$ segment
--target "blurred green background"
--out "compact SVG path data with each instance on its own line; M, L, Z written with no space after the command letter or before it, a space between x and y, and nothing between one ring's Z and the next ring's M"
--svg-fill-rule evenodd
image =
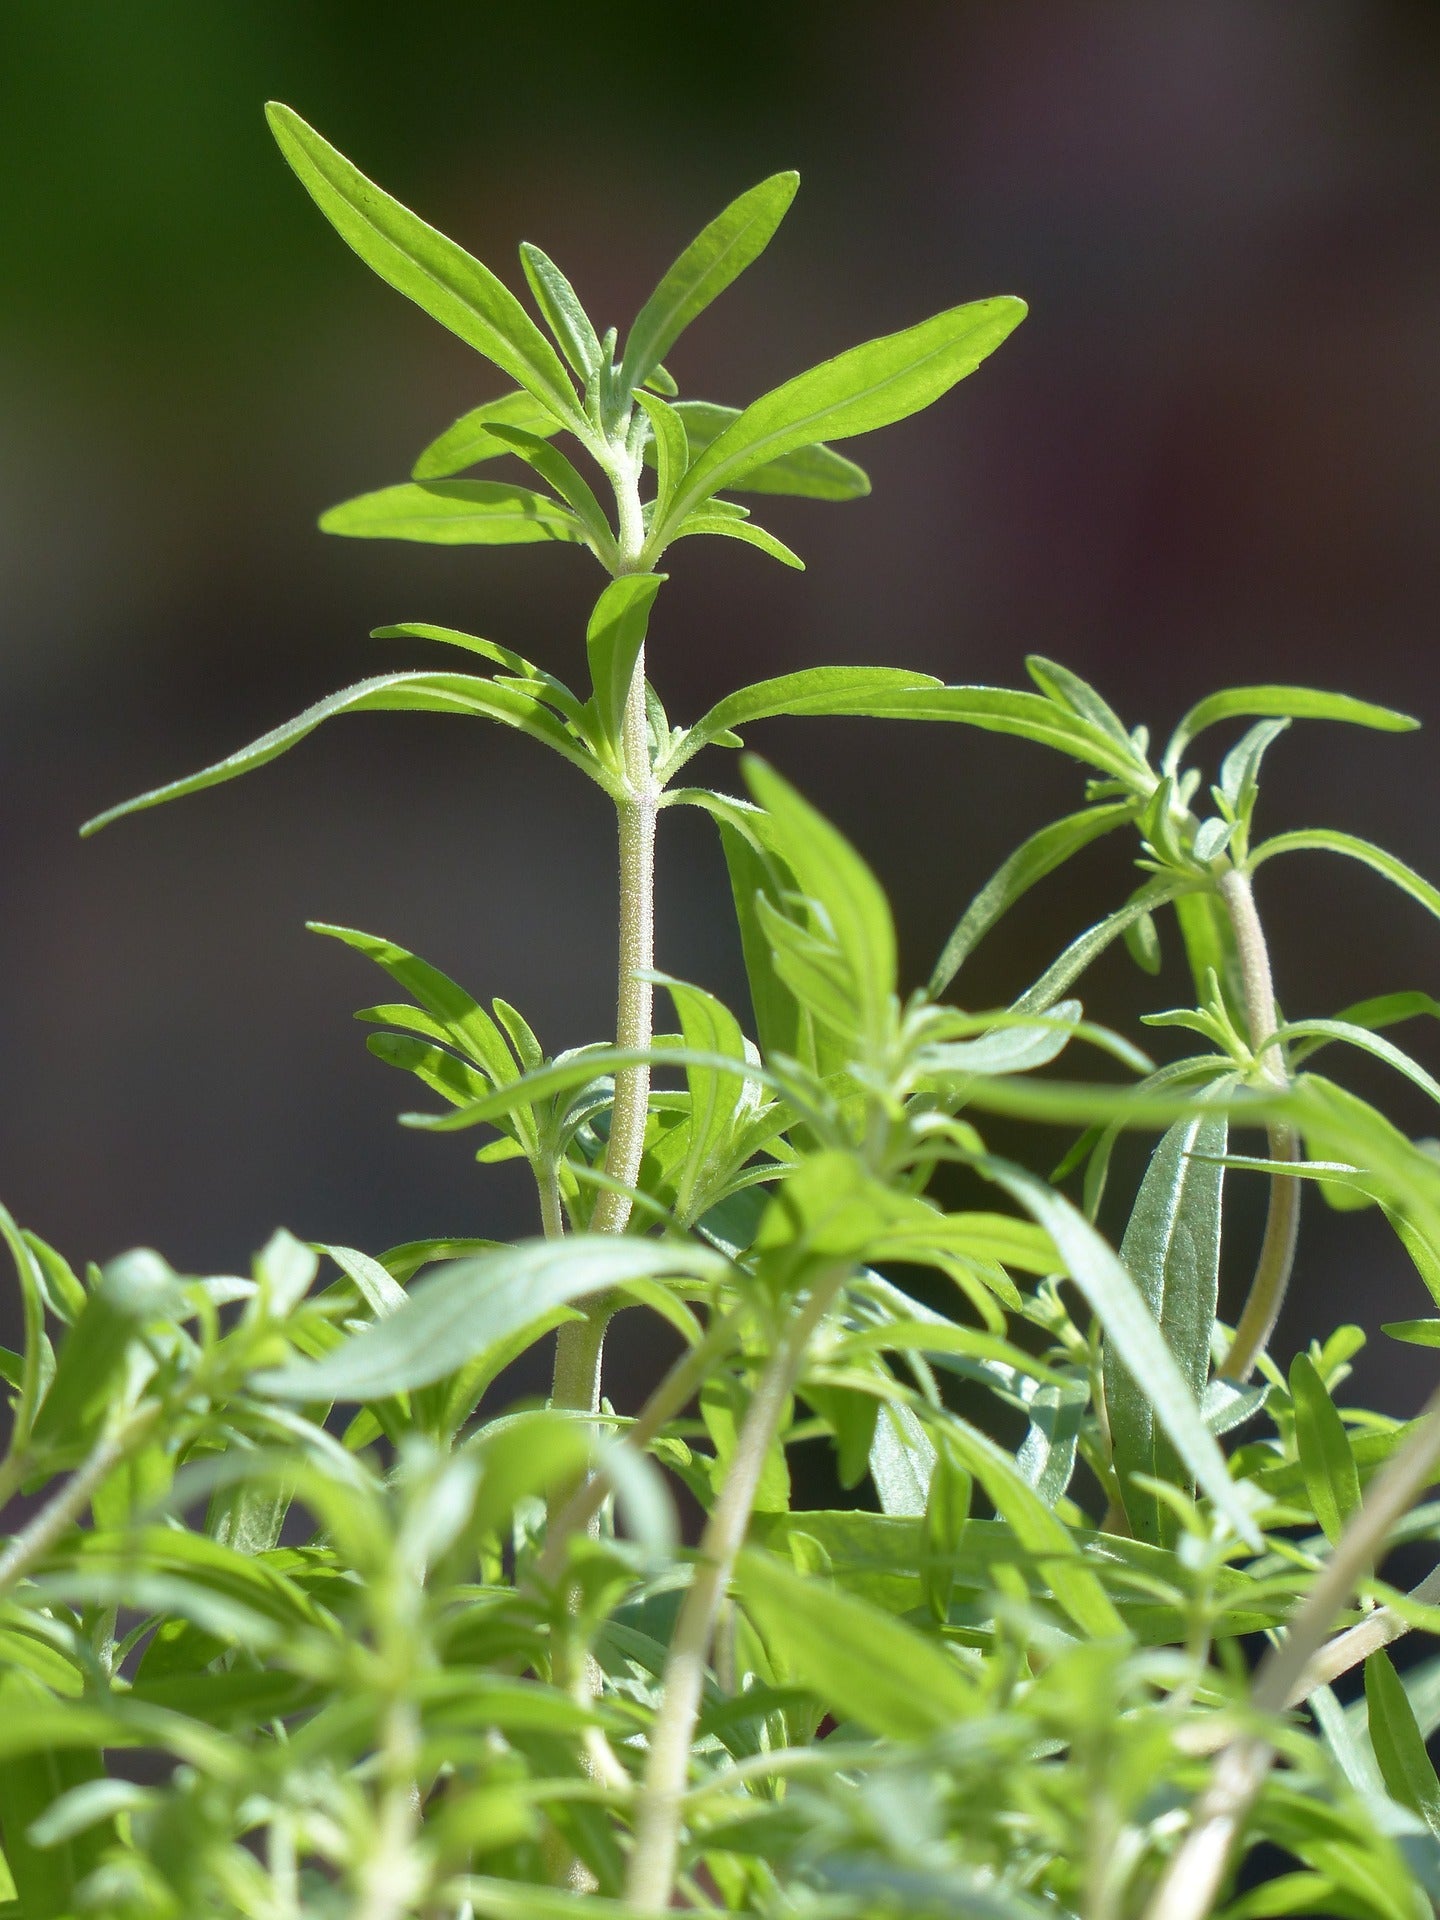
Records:
M678 718L746 678L826 661L883 661L1013 684L1033 648L1094 677L1129 720L1162 725L1220 680L1303 679L1402 705L1440 723L1435 641L1440 370L1440 14L1432 4L1013 0L1008 4L496 6L441 0L4 0L0 17L0 907L7 932L0 1012L0 1195L77 1259L148 1241L191 1268L233 1269L275 1226L376 1249L416 1234L526 1231L530 1201L514 1169L475 1170L472 1141L423 1139L394 1127L409 1087L367 1056L348 1012L384 994L360 961L302 931L313 917L387 934L527 1012L552 1049L609 1031L613 851L600 797L513 737L418 717L349 720L254 779L78 843L75 826L103 805L216 757L320 694L397 659L366 631L406 617L460 624L576 674L596 572L579 550L449 551L325 541L313 521L332 500L404 476L418 447L501 380L350 257L280 161L260 114L267 96L288 100L367 171L518 284L514 244L532 237L563 263L601 324L626 321L680 245L735 192L781 165L801 168L803 191L772 252L688 334L671 363L685 390L736 403L832 351L973 296L1023 293L1032 317L995 359L931 413L855 447L876 479L873 498L839 508L777 501L765 517L810 563L803 577L725 541L679 549L654 636L654 673ZM920 979L968 897L1016 840L1079 798L1079 773L1031 748L953 731L840 722L774 724L755 741L836 816L894 890L909 978ZM1440 931L1367 876L1311 863L1265 870L1281 996L1296 1015L1437 979ZM1379 838L1434 875L1440 767L1429 735L1397 740L1307 729L1272 756L1271 823L1319 819ZM702 819L665 820L660 962L738 999L742 991L720 864ZM961 976L968 1005L1004 1000L1129 884L1123 850L1104 846L1045 888ZM1422 1311L1417 1286L1370 1221L1309 1215L1297 1323ZM1428 1366L1379 1342L1371 1375L1399 1404L1418 1399ZM1120 954L1094 976L1091 1010L1118 1017L1134 985ZM1184 992L1175 973L1142 990L1155 1007Z

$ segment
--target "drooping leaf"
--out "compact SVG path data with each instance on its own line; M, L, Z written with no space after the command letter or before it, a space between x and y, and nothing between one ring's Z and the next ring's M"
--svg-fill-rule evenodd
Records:
M1182 718L1166 748L1162 763L1163 772L1174 773L1190 743L1204 729L1231 718L1268 717L1328 719L1385 731L1410 731L1420 723L1408 715L1354 698L1301 687L1272 685L1229 689L1203 699Z
M323 532L355 538L407 540L433 544L522 544L548 540L577 541L585 536L580 518L562 502L528 488L508 482L481 480L430 480L402 483L357 496L325 511L318 523Z
M550 1310L634 1279L670 1276L709 1279L722 1274L727 1264L705 1248L604 1235L576 1235L559 1242L529 1241L449 1264L414 1284L402 1309L351 1337L314 1362L300 1362L256 1376L257 1389L284 1399L313 1402L369 1400L411 1390L444 1378L480 1352L508 1338Z
M402 711L465 715L496 720L537 738L604 784L597 763L579 748L552 713L533 698L494 681L463 675L412 672L373 677L321 700L291 720L214 765L107 810L86 823L80 833L86 837L122 817L226 782L268 763L298 743L328 719L347 713Z
M932 972L928 990L934 998L943 993L979 941L1014 904L1037 883L1094 840L1120 827L1135 816L1131 804L1123 802L1085 809L1041 828L1008 857L978 892L949 937Z
M1143 793L1148 790L1148 780L1140 775L1133 752L1122 749L1103 729L1036 693L979 686L946 686L898 694L884 717L962 724L1030 740L1062 752Z
M707 224L673 264L637 315L626 340L620 382L625 394L648 380L687 326L764 251L790 205L800 182L798 174L789 170L769 177L739 196Z
M376 273L505 372L547 408L559 422L584 435L588 427L562 363L514 295L485 266L372 183L288 107L273 101L265 109L272 133L291 167L339 234Z
M1310 850L1327 851L1353 858L1380 874L1436 916L1440 918L1440 891L1400 860L1373 844L1350 834L1328 829L1306 829L1275 836L1255 848L1249 859L1251 870L1280 853Z
M731 503L715 501L692 511L670 534L670 541L697 535L712 535L736 539L753 547L792 569L804 570L804 562L787 546L767 530L743 515L717 510Z
M656 538L661 545L702 500L739 484L746 475L798 448L872 431L909 416L932 403L973 370L1015 329L1027 311L1022 301L1006 296L955 308L907 330L858 346L800 375L752 403L694 461Z
M1225 1112L1202 1110L1168 1130L1153 1152L1120 1247L1120 1258L1155 1319L1193 1400L1200 1401L1209 1373L1210 1340L1217 1304L1221 1227L1221 1201L1228 1128ZM1150 1393L1107 1341L1104 1356L1104 1387L1115 1465L1128 1518L1137 1537L1162 1545L1172 1545L1177 1525L1173 1510L1151 1490L1133 1484L1134 1473L1191 1489L1193 1481L1158 1421Z
M1067 1200L1020 1167L991 1158L978 1163L982 1171L1004 1188L1046 1229L1064 1260L1067 1271L1095 1313L1118 1358L1149 1393L1157 1421L1193 1477L1244 1540L1259 1545L1255 1525L1228 1472L1224 1457L1201 1415L1196 1398L1148 1306L1122 1263L1103 1238Z

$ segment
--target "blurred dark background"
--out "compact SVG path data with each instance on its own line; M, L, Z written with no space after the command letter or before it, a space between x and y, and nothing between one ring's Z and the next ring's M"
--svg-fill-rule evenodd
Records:
M101 806L217 757L330 689L407 658L365 637L380 622L425 618L481 632L575 676L597 572L579 549L452 550L326 541L313 522L334 499L405 476L419 446L503 379L369 274L330 232L270 143L261 102L285 98L376 178L520 285L514 244L533 237L565 266L600 323L626 321L685 240L734 193L776 167L799 166L805 186L777 244L670 356L685 391L737 403L829 353L972 296L1023 293L1032 317L996 358L927 415L850 448L873 472L874 497L849 506L767 502L763 517L809 561L802 577L728 541L677 549L654 637L654 676L680 719L744 679L820 662L880 661L1013 685L1036 649L1093 677L1128 719L1166 729L1193 698L1227 680L1302 679L1440 716L1434 649L1440 408L1440 13L1432 4L1014 0L1008 5L493 6L441 0L5 0L0 16L0 906L7 934L0 1011L0 1195L77 1260L149 1241L189 1270L234 1270L276 1225L374 1250L418 1234L528 1231L531 1200L516 1168L475 1169L472 1138L425 1139L394 1126L410 1087L367 1055L350 1009L389 996L364 962L302 931L316 917L393 936L486 994L516 999L552 1049L609 1033L613 846L601 796L518 738L420 716L348 719L254 778L79 843L74 829ZM1080 798L1079 771L1028 746L945 729L822 720L757 728L754 740L844 825L894 891L908 979L919 981L969 896L1015 841ZM1361 870L1311 857L1267 868L1259 884L1286 1008L1314 1015L1376 991L1440 984L1440 928ZM1435 875L1440 767L1431 740L1298 728L1272 756L1267 826L1330 823L1379 839ZM1317 1326L1426 1312L1423 1290L1373 1220L1310 1209L1282 1356ZM1132 882L1118 841L1048 883L978 954L956 989L975 1007L1005 1001ZM743 990L720 862L703 819L665 818L660 962L738 1000ZM1408 1412L1428 1385L1429 1357L1374 1337L1363 1384ZM1090 1010L1134 1031L1136 976L1116 953L1088 985ZM1418 1096L1356 1071L1413 1132L1435 1127ZM1254 1249L1258 1192L1232 1234L1233 1285ZM1185 991L1173 958L1141 1004L1172 1005Z

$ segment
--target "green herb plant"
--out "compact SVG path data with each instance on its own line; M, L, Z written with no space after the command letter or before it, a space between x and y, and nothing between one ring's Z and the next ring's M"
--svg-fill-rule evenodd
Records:
M938 402L1024 317L1017 299L980 299L836 356L738 410L681 396L665 364L687 328L772 239L798 183L776 174L725 208L669 269L625 336L596 330L564 274L535 246L520 251L539 323L492 272L373 185L288 108L270 109L279 148L330 223L359 257L511 381L426 447L409 478L327 512L331 533L452 544L572 542L600 563L583 696L505 645L420 622L380 631L460 652L467 665L366 678L220 763L105 813L93 826L257 769L335 715L384 709L467 715L510 725L571 763L615 808L619 855L615 1031L553 1055L509 1001L481 1001L390 937L319 927L380 967L400 997L364 1010L372 1052L421 1083L425 1129L483 1129L480 1163L523 1158L535 1178L536 1237L423 1241L376 1253L275 1235L247 1276L189 1279L146 1250L78 1275L51 1245L0 1214L24 1312L21 1350L0 1354L13 1416L0 1474L11 1529L0 1552L0 1912L26 1916L557 1920L693 1908L766 1915L1193 1920L1301 1913L1425 1920L1440 1897L1440 1788L1424 1742L1440 1723L1440 1659L1394 1668L1385 1647L1439 1621L1440 1584L1401 1594L1381 1577L1388 1549L1440 1537L1440 1412L1401 1423L1339 1399L1363 1330L1323 1331L1283 1367L1269 1346L1295 1262L1301 1201L1381 1211L1431 1297L1440 1302L1440 1163L1313 1059L1362 1050L1440 1102L1440 1084L1387 1034L1440 1004L1398 991L1324 1018L1281 1015L1255 885L1271 860L1314 851L1358 859L1440 918L1440 892L1384 851L1331 828L1256 837L1262 763L1294 718L1404 731L1403 714L1303 687L1243 686L1202 700L1158 752L1083 680L1035 659L1028 691L957 685L890 668L812 667L738 689L689 726L663 709L662 560L686 537L718 534L800 565L736 495L855 501L869 483L833 446ZM761 759L743 761L744 795L680 782L693 759L779 714L979 726L1055 749L1085 770L1084 806L1031 836L974 895L924 987L903 989L885 891L841 833ZM750 990L743 1013L655 966L656 822L673 805L711 815L726 857ZM1131 834L1140 879L1003 1008L968 1010L951 993L976 945L1027 892L1093 840ZM1138 1014L1166 1059L1087 1019L1071 989L1117 941L1150 977L1171 919L1194 981L1195 1006ZM680 1351L628 1418L605 1399L604 1335L618 1313L664 1321ZM1269 1214L1237 1323L1219 1318L1221 1225L1234 1182L1266 1182ZM1117 1249L1099 1228L1117 1140L1155 1137ZM820 1442L854 1505L820 1512L792 1504L793 1450ZM553 1391L537 1406L507 1395L508 1364L553 1335ZM988 1116L1035 1122L1033 1166L986 1146ZM1440 1346L1440 1315L1389 1325L1387 1337ZM693 1545L677 1523L677 1488L704 1513ZM1075 1137L1053 1174L1044 1127Z

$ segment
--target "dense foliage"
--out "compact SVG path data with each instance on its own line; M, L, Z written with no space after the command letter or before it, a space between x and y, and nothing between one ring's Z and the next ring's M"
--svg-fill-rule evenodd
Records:
M620 855L616 1032L553 1057L513 1005L480 1000L387 936L321 927L377 964L399 998L365 1010L372 1050L442 1103L410 1125L482 1130L481 1163L522 1158L534 1174L539 1234L515 1245L430 1240L373 1254L276 1235L246 1277L186 1278L146 1250L86 1272L0 1214L24 1309L23 1350L0 1355L14 1413L0 1477L12 1524L0 1557L0 1815L8 1907L24 1917L564 1916L655 1912L673 1904L767 1914L1184 1918L1299 1913L1423 1920L1440 1894L1440 1788L1423 1744L1440 1720L1440 1661L1395 1672L1384 1645L1437 1619L1428 1591L1391 1593L1374 1572L1389 1544L1435 1537L1440 1509L1417 1504L1440 1459L1440 1417L1401 1423L1337 1402L1363 1331L1325 1330L1283 1370L1267 1350L1293 1262L1301 1197L1385 1214L1429 1293L1440 1301L1440 1163L1314 1061L1363 1050L1440 1100L1440 1086L1385 1030L1440 1011L1424 993L1393 992L1330 1017L1280 1015L1252 880L1274 858L1315 851L1358 859L1440 916L1440 892L1384 851L1333 828L1258 837L1262 761L1296 717L1403 731L1404 715L1303 687L1220 691L1187 714L1161 751L1063 666L1031 660L1031 691L952 685L896 669L813 668L737 690L691 726L672 725L646 670L661 556L681 538L716 533L800 564L732 494L855 499L869 482L832 446L934 403L1005 340L1025 311L1009 297L966 304L806 371L740 411L681 397L663 363L685 328L771 240L797 184L778 174L728 206L666 273L625 338L597 332L560 269L527 244L522 268L548 336L490 271L380 191L286 108L271 109L276 139L318 206L361 258L514 382L433 441L407 480L332 509L330 532L448 543L580 542L609 576L589 622L586 694L496 642L420 623L385 631L459 650L472 670L393 671L340 692L220 764L115 809L95 824L258 768L337 713L391 709L475 715L519 729L588 776L616 808ZM694 757L782 713L974 725L1054 748L1084 770L1083 805L1027 840L974 895L924 987L901 982L886 895L842 834L762 760L744 761L745 796L678 783ZM744 1015L653 966L653 850L658 814L676 804L705 810L724 844L750 987ZM1024 894L1092 840L1130 835L1141 878L1001 1010L970 1011L948 997L977 944ZM1167 1058L1086 1020L1072 989L1099 954L1123 940L1146 980L1172 921L1193 975L1196 1005L1138 1015ZM680 1351L633 1418L604 1400L603 1337L618 1313L660 1316ZM1222 1222L1234 1179L1268 1184L1268 1222L1238 1326L1216 1320ZM1076 1145L1052 1174L987 1148L989 1115L1072 1127ZM1117 1139L1128 1129L1154 1139L1117 1251L1096 1226ZM789 1451L820 1440L856 1510L796 1509ZM508 1363L553 1334L555 1389L545 1406L506 1404ZM1385 1335L1440 1346L1440 1318L1415 1318ZM682 1544L677 1487L705 1513L697 1545ZM1273 1849L1253 1891L1234 1892L1247 1854ZM1331 1685L1364 1663L1364 1695L1343 1706ZM527 480L457 477L505 457ZM614 507L555 442L564 434Z

